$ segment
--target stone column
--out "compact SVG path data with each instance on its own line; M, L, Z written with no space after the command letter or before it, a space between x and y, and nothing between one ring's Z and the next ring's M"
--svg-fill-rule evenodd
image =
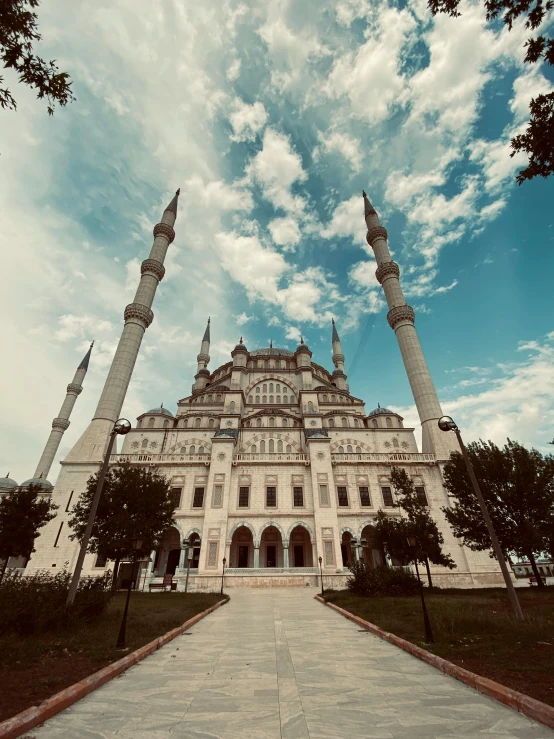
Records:
M254 569L258 569L260 566L260 560L259 543L258 546L257 547L254 543L254 566L253 564Z
M290 568L289 567L289 541L283 541L283 554L284 558L283 567L286 569Z
M187 553L186 549L182 548L180 554L179 562L178 566L179 570L183 570L185 567L185 558Z

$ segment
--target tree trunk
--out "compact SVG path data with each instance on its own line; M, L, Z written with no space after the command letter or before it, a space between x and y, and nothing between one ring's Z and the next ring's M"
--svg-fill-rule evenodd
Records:
M544 587L542 576L539 571L534 557L532 553L528 553L528 557L535 577L537 582L537 587Z
M117 557L114 562L114 569L112 579L112 591L115 591L117 582L118 573L120 561L120 557Z
M425 563L427 574L428 579L428 583L429 589L433 587L428 558L426 556L425 559Z
M5 559L3 564L2 567L0 575L0 583L2 582L7 566L10 556L7 556Z

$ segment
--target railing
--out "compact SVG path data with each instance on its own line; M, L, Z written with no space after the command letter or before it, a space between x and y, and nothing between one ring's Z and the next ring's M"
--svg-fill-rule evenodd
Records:
M302 575L307 574L317 574L319 570L315 567L307 566L305 567L293 567L285 568L281 567L239 568L226 568L225 573L227 575L243 575L252 576L284 574L298 574Z
M427 453L402 453L335 453L331 455L332 463L345 462L355 463L360 462L366 462L392 464L397 462L402 463L420 463L432 464L436 463L436 455Z
M273 463L282 462L294 462L308 464L309 462L309 457L307 454L295 453L240 453L236 454L233 461L237 463L252 462L269 462Z
M211 459L211 454L145 454L135 453L137 454L121 454L111 455L110 460L110 464L135 463L143 464L148 463L156 464L171 463L181 462L179 463L203 463L208 464Z

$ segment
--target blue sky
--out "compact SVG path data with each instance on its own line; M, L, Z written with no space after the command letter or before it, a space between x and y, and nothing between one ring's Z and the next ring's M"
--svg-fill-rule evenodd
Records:
M92 415L122 327L123 308L132 300L142 260L149 254L152 228L176 188L181 187L180 209L154 311L123 411L130 418L163 401L171 410L190 390L206 318L212 315L212 369L225 362L241 334L250 350L269 343L294 349L302 332L317 362L331 369L330 319L334 315L342 339L351 391L373 408L378 402L400 411L419 434L417 416L395 338L386 321L386 308L365 233L361 192L365 187L389 233L389 241L444 410L455 415L467 439L490 438L502 444L508 436L548 453L554 432L554 327L551 298L554 269L554 180L533 181L518 188L514 178L526 158L509 158L509 139L526 125L529 98L552 87L552 70L523 64L525 28L487 24L479 4L465 4L461 18L431 17L423 0L404 3L355 1L165 2L102 0L68 9L63 0L51 0L39 9L43 57L52 58L73 77L76 102L48 118L44 105L6 75L19 104L18 113L1 112L0 217L6 254L0 299L3 303L3 433L1 469L20 481L31 475L75 369L92 338L96 343L89 373L59 453L62 459Z

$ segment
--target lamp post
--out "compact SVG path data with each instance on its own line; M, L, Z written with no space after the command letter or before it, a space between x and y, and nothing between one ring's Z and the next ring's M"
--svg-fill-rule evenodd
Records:
M413 551L414 562L418 581L422 605L425 634L425 643L433 643L434 639L427 611L423 591L423 585L422 585L419 573L417 557L418 553L417 548L417 538L414 536L407 536L406 538L408 545Z
M224 580L225 568L226 562L226 558L224 557L222 561L223 565L222 579L221 584L221 595L223 595Z
M438 422L439 428L443 431L454 431L458 440L471 482L482 512L483 518L487 527L492 544L493 549L498 560L504 579L513 611L517 619L523 620L524 616L513 584L511 580L502 550L495 532L493 524L491 519L466 448L463 442L459 429L453 419L448 416L443 416Z
M351 556L353 561L356 562L358 558L357 556L358 550L358 541L356 537L352 537L350 542L351 552Z
M191 546L189 541L187 539L187 572L185 586L185 593L189 592L188 591L188 586L190 570L191 561L193 558L193 549Z
M84 535L81 544L79 553L73 574L66 602L67 605L71 605L74 601L77 590L82 569L98 506L102 491L104 480L107 470L116 435L126 435L131 429L131 423L126 419L123 418L116 421L110 435L102 467L99 473L96 490L89 514L88 520Z
M320 574L321 586L321 596L325 595L324 594L323 584L322 573L322 558L320 555L318 558Z
M133 583L138 550L139 552L142 547L143 539L138 537L133 540L132 545L133 552L132 559L131 577L130 577L128 586L125 606L123 615L116 646L117 650L127 650L126 641L126 625L131 589Z

